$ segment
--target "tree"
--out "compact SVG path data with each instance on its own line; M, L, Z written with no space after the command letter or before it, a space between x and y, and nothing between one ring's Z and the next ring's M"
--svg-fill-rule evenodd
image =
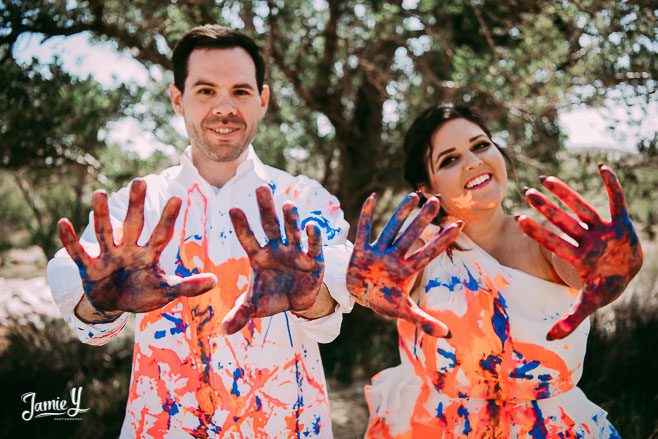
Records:
M557 118L558 110L582 103L593 105L601 103L608 89L622 85L636 94L651 95L656 79L656 4L646 1L593 0L561 2L431 1L337 1L316 2L264 0L210 2L188 1L80 2L54 1L46 3L35 1L7 1L0 30L0 45L10 48L22 32L38 32L47 37L87 32L99 41L111 40L148 66L170 67L169 54L177 38L193 25L215 22L242 27L262 44L272 66L270 78L276 95L261 144L267 145L267 159L281 166L287 157L303 162L299 168L315 176L340 197L348 220L355 220L363 200L370 192L404 188L399 173L401 134L410 119L428 104L446 100L473 104L482 110L521 162L534 168L533 173L554 171L562 140Z
M107 147L103 131L107 123L123 116L134 99L139 99L139 93L135 93L124 85L105 92L94 79L79 79L64 71L58 62L45 67L33 61L28 67L19 66L10 58L0 64L0 81L3 85L0 95L0 160L15 188L23 197L31 219L21 226L30 231L30 242L39 245L49 257L59 246L56 236L56 222L63 215L70 217L78 227L86 223L88 184L103 177L100 156Z

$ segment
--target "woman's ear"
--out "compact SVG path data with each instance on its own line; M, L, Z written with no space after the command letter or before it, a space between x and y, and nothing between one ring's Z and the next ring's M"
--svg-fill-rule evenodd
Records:
M430 197L436 195L430 191L426 184L422 183L420 183L419 185L418 183L416 190L421 193L426 198L424 199L429 199Z

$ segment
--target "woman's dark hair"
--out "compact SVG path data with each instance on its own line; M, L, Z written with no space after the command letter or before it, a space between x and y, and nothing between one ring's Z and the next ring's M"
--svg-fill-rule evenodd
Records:
M445 123L454 119L465 119L477 125L491 139L491 133L478 113L466 106L446 105L432 106L425 110L416 118L407 132L404 141L405 160L404 165L404 179L417 191L422 183L429 188L430 180L427 164L428 157L432 157L433 149L431 140L434 133ZM512 173L514 174L514 167L507 153L492 140L496 148L500 151ZM442 207L434 222L439 226L447 214ZM421 206L427 200L421 193Z
M237 47L244 49L252 59L255 66L258 91L262 93L265 73L265 63L259 48L251 38L239 31L218 25L206 25L196 27L185 33L175 46L172 57L174 77L174 84L182 94L188 72L188 62L190 54L196 49L227 49Z

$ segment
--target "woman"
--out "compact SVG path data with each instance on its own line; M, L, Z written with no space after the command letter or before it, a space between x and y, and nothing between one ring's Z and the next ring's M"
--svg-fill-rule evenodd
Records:
M578 222L533 188L524 192L530 204L549 219L551 232L525 216L511 217L502 210L508 180L503 152L492 142L490 133L478 115L466 108L446 106L427 109L414 122L405 139L405 178L421 194L408 194L375 242L370 244L370 226L375 203L374 194L364 203L347 279L350 292L361 304L398 319L401 365L378 373L365 391L371 416L366 437L614 437L618 434L606 418L606 412L589 401L576 385L581 375L591 313L618 297L643 263L640 244L630 222L619 183L611 169L600 165L600 172L610 197L612 222L603 221L586 201L555 177L542 178L542 184L576 213ZM427 202L399 238L394 239L421 197Z

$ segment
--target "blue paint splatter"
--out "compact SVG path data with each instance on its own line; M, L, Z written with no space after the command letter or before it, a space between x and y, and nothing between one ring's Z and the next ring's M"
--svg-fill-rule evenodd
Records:
M444 367L442 367L441 371L445 371L450 368L450 369L455 367L456 365L456 357L455 353L450 352L440 348L437 348L437 353L447 359L451 361L451 362L448 366Z
M180 256L180 247L176 256L175 263L176 265L175 274L181 278L185 278L195 274L199 274L199 271L197 267L195 267L190 271L183 263Z
M232 389L230 393L236 396L240 396L237 380L244 377L244 371L242 368L238 367L233 372L233 382Z
M312 424L313 432L313 433L317 435L320 433L321 429L321 421L319 416L318 415L314 415L315 418Z
M255 398L256 407L256 411L260 411L262 408L262 403L259 397L257 395Z
M446 420L443 411L443 404L440 402L439 402L436 408L436 417L444 421Z
M286 322L286 325L288 333L289 338L290 346L293 347L293 342L290 327L289 321L288 314L286 311L284 314Z
M542 438L546 438L548 434L543 417L543 415L540 409L536 400L532 400L531 403L535 416L535 421L532 428L529 432L530 436L536 439Z
M457 411L458 415L464 418L465 422L464 431L463 429L463 434L467 435L472 431L469 419L468 418L469 413L467 409L465 407L461 406L460 406Z
M455 292L457 286L462 285L463 283L462 279L456 276L452 276L448 282L441 282L439 278L431 279L428 282L425 287L425 292L428 293L431 289L439 287L443 287L447 288L451 292Z
M491 354L485 359L480 359L480 367L484 370L488 371L495 375L499 375L496 369L496 365L500 364L503 360L501 358Z
M162 317L163 317L176 325L174 327L169 329L171 335L177 334L178 333L182 333L186 331L188 325L181 319L177 318L172 315L163 312Z
M275 192L276 188L276 183L275 185L274 181L270 181L269 180L268 185L270 188L273 194Z
M159 339L163 338L166 334L166 330L157 330L159 331L155 331L154 335L155 339Z
M509 334L509 318L506 309L506 304L504 298L498 292L498 298L494 299L494 314L492 318L492 324L495 332L498 337L501 341L501 346L504 346Z
M508 375L512 378L534 379L533 375L528 374L528 372L536 368L540 365L540 361L532 361L519 366Z
M464 263L464 268L465 268L468 274L469 278L464 284L470 291L477 291L479 288L478 282L476 280L473 275L465 264Z
M178 405L173 399L169 398L164 402L166 403L162 405L162 409L167 412L170 416L172 416L176 415L179 411Z
M333 239L337 234L341 233L342 229L340 228L332 228L327 219L322 216L322 212L318 210L311 212L311 216L307 217L301 223L301 229L304 231L307 224L312 221L316 223L325 233L327 240Z

